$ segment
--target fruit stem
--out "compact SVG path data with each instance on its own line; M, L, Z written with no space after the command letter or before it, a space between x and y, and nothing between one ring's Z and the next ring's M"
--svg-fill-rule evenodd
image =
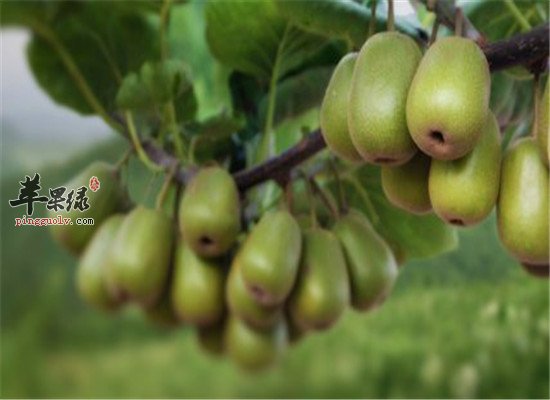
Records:
M171 0L163 0L160 12L160 44L161 60L165 60L168 56L169 50L168 46L167 33L170 17Z
M531 131L531 136L535 137L536 133L536 127L540 111L540 94L539 83L540 79L539 73L535 73L533 81L533 121Z
M340 216L337 207L335 207L331 200L328 197L324 191L313 177L309 178L309 179L311 186L318 195L321 200L325 206L330 212L332 216L335 220L338 220Z
M371 221L374 226L379 226L380 222L380 218L377 213L375 208L369 195L356 178L348 175L345 179L355 188L356 192L359 196L363 202L370 221Z
M166 174L166 176L162 186L156 199L155 206L157 210L161 210L166 198L167 194L176 171L178 166L178 162L174 162L170 167Z
M120 170L122 166L126 165L129 159L129 158L134 151L134 149L132 148L128 148L124 153L120 159L116 162L115 167L116 170Z
M371 13L371 17L369 23L369 30L368 37L370 37L374 35L376 31L376 16L377 0L371 0L370 9Z
M432 29L430 37L428 44L428 48L430 46L436 41L439 27L440 25L439 19L436 18L432 27Z
M457 7L456 9L455 16L455 25L454 30L455 36L462 37L463 33L463 28L464 22L463 13L461 8Z
M142 146L136 130L133 118L131 112L127 111L125 114L127 125L128 130L132 142L139 158L151 171L157 172L162 171L161 167L151 161L148 156L145 152Z
M395 29L394 16L394 4L393 0L388 0L388 12L387 27L387 31L394 31Z
M319 225L315 205L314 196L312 188L311 183L307 175L303 170L299 170L299 176L303 179L307 192L310 209L310 216L311 224L312 228L317 228Z
M520 26L523 33L524 32L528 31L533 28L532 27L528 20L526 19L516 5L513 0L504 0L504 3L508 9L512 14L514 17L516 21Z
M338 210L341 214L341 212L347 212L348 206L341 179L337 169L333 158L329 158L329 167L333 175L337 185L338 197Z

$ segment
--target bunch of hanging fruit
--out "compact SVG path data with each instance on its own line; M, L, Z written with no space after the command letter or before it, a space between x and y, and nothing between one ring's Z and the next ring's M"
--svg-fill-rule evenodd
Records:
M96 161L67 185L71 187L84 184L90 176L97 176L102 189L90 195L91 209L77 215L95 218L96 226L58 225L53 227L53 233L58 241L80 256L77 278L78 293L90 304L104 310L114 310L129 302L137 303L152 320L172 327L181 323L197 328L198 340L206 350L219 354L227 353L238 365L248 369L260 369L274 363L290 341L296 340L307 332L329 328L339 319L349 305L358 310L368 310L382 302L391 289L397 276L397 264L390 248L374 230L365 215L351 209L328 230L317 224L315 216L295 218L283 203L281 208L264 213L245 235L242 231L239 194L233 178L225 169L214 166L202 168L190 181L178 205L178 224L174 223L162 209L148 209L138 205L125 215L116 211L125 209L127 203L114 166Z
M490 84L489 66L483 53L474 41L460 37L448 37L435 41L423 56L415 42L407 36L396 32L385 32L372 36L358 53L351 53L341 59L330 81L321 110L321 129L329 147L339 158L358 163L364 161L381 166L382 186L388 200L398 207L415 214L434 212L444 221L455 226L471 226L485 219L496 205L499 235L505 248L532 273L547 276L549 259L549 218L548 171L549 91L547 82L542 99L536 98L532 135L515 141L502 156L500 130L496 119L489 108Z
M195 327L200 345L210 352L227 355L243 368L256 370L273 364L289 344L307 334L332 327L349 307L362 312L380 305L392 289L398 273L398 263L392 249L374 229L365 215L340 203L330 224L317 220L312 193L323 191L305 176L311 215L292 211L291 201L282 201L279 207L249 221L242 216L240 195L232 175L219 166L200 167L177 200L177 211L173 219L160 207L151 210L140 205L128 211L128 201L114 166L96 161L66 186L84 186L92 175L101 182L101 189L90 194L90 209L72 216L95 218L95 226L60 225L52 227L55 238L80 257L77 278L78 291L87 302L101 309L114 310L127 303L139 304L149 319L171 326L185 325ZM548 273L548 84L535 116L534 137L517 140L501 158L501 143L498 123L489 109L490 77L487 61L475 41L458 37L439 39L423 54L411 38L393 31L373 35L358 52L343 57L329 82L321 109L321 130L330 149L345 162L380 164L384 193L393 204L412 213L434 212L447 223L466 227L482 221L496 204L501 241L514 257L537 273Z

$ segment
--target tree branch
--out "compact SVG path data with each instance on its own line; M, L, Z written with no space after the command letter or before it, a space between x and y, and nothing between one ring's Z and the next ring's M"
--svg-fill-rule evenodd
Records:
M549 24L544 24L526 33L517 35L511 38L486 45L482 48L487 58L491 71L496 71L519 65L525 65L529 66L540 60L547 60L549 52ZM249 169L237 172L234 176L239 190L244 191L265 181L278 178L287 175L295 167L325 148L326 144L319 128L311 133L298 144L279 155ZM167 168L175 162L176 158L149 141L145 141L142 146L150 158L163 167ZM175 179L181 183L186 183L194 171L187 169L179 169L175 175Z

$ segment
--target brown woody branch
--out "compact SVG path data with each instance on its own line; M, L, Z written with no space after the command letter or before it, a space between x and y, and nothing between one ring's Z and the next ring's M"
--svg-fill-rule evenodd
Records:
M529 32L517 35L511 38L486 45L482 48L487 58L491 71L496 71L519 65L530 66L548 59L549 49L549 25L547 24L535 28ZM298 144L279 155L249 169L237 172L234 176L239 190L243 191L268 180L276 180L283 176L287 176L293 168L300 164L326 147L324 140L319 129L311 133ZM144 147L150 158L159 165L168 167L177 160L171 155L151 142L145 142ZM181 183L186 183L192 172L181 168L174 177Z

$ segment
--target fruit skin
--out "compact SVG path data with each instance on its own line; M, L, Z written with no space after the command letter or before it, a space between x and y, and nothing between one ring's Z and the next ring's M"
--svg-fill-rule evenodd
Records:
M108 311L116 309L121 304L122 300L111 293L108 288L106 280L107 268L109 268L108 256L113 240L117 233L125 217L119 213L110 217L101 224L86 247L79 261L76 276L77 289L80 296L93 306L100 309Z
M550 109L549 87L550 83L550 79L548 79L545 88L544 92L539 108L539 114L536 123L536 137L538 141L542 159L547 166L549 165L550 155L550 149L548 146L548 138L550 127L549 119Z
M208 167L200 170L192 179L186 189L181 201L179 211L179 224L184 238L198 255L209 258L220 256L227 252L234 243L240 230L240 218L239 195L235 182L227 171L218 167Z
M398 273L398 266L391 250L387 244L375 231L366 217L358 211L352 210L340 219L334 225L332 230L339 240L344 250L350 280L351 292L351 305L358 310L368 310L381 303L387 296L395 283Z
M135 300L145 306L151 306L157 303L164 287L170 268L173 233L171 221L163 212L138 206L126 216L114 239L110 255L111 259L108 274L108 280L111 290L122 293L130 298Z
M180 240L177 246L174 262L174 274L171 291L171 296L173 308L180 319L190 324L201 326L211 325L220 320L223 315L224 309L225 271L218 261L204 259L195 254L185 241Z
M389 167L383 166L381 169L381 179L382 187L387 198L392 204L399 208L415 214L424 214L431 211L432 207L428 190L428 182L430 167L430 158L419 151L412 159L405 164L395 167Z
M338 64L335 69L327 87L320 111L320 121L321 131L329 149L342 159L355 163L363 162L362 158L353 145L348 128L348 123L349 95L351 87L353 72L357 57L357 53L350 53L343 57Z
M53 218L57 215L62 214L64 218L72 218L74 225L50 225L50 231L56 241L76 255L82 252L96 230L106 218L120 210L127 201L127 196L120 183L118 173L114 166L102 161L92 163L68 182L62 185L67 188L63 197L67 197L69 192L74 189L73 200L76 195L76 191L83 186L87 188L85 195L88 199L89 208L84 211L76 210L72 208L67 213L66 208L56 212L52 210L48 211L48 215ZM88 188L89 181L92 176L96 176L100 182L100 188L95 193ZM77 218L94 218L94 225L78 225L73 221Z
M542 265L548 264L549 256L549 200L548 183L549 175L548 170L541 160L537 144L533 138L525 138L517 141L505 154L502 165L501 184L497 210L498 229L500 238L506 249L518 260L527 264Z
M490 112L478 143L470 153L460 159L449 161L433 160L431 165L429 179L429 189L430 197L434 211L440 218L449 223L460 226L468 226L478 223L487 217L494 207L498 196L500 181L501 157L500 130L495 116Z
M272 328L268 330L255 330L239 319L234 316L229 316L225 330L224 341L225 348L228 355L238 366L246 370L253 371L263 370L276 362L287 348L288 336L287 329L283 319L280 319L278 323Z
M415 75L408 94L406 110L407 124L413 140L422 151L434 158L444 160L451 160L459 158L470 152L476 144L486 122L490 93L490 74L487 61L482 51L474 41L459 37L446 37L436 41L426 52Z
M409 134L405 113L408 90L421 57L420 50L412 38L397 32L385 32L373 35L363 46L358 56L354 71L348 111L348 120L351 137L356 149L367 162L384 165L397 165L405 163L416 153L417 149Z
M315 330L326 329L335 323L344 312L350 301L350 293L349 280L343 250L336 236L330 231L319 228L315 228L304 232L303 253L298 280L289 300L289 309L293 319L300 327L306 330Z
M285 210L278 210L264 214L258 223L252 230L250 234L239 251L239 256L242 277L251 295L261 304L271 306L281 304L288 296L295 282L300 260L302 243L301 232L298 224L291 214Z
M234 259L232 263L227 281L226 292L226 299L230 312L244 321L249 325L257 329L266 329L276 325L282 317L282 313L280 307L276 306L264 306L256 301L248 290L242 276L241 267L241 263L238 255Z

